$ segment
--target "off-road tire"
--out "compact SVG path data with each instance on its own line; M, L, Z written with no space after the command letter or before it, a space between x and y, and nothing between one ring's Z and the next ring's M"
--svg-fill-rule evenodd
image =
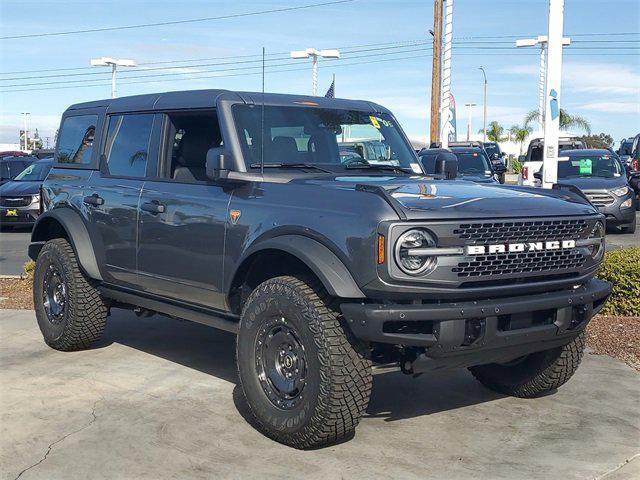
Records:
M561 386L568 381L577 369L581 361L585 346L585 333L581 332L574 340L564 346L531 354L519 361L507 364L491 364L472 367L469 369L474 376L478 380L486 387L497 392L517 397L528 398L536 397Z
M356 340L346 326L334 302L317 279L306 277L281 276L264 281L249 296L242 312L236 348L238 373L244 395L255 424L265 435L283 444L300 449L315 448L336 443L351 436L368 405L372 383L371 363L368 348ZM268 397L258 376L258 343L267 325L272 325L276 318L299 338L306 361L306 382L299 401L287 409L278 408Z
M66 239L58 238L49 241L44 245L37 258L34 275L33 293L35 310L38 323L46 343L54 349L64 351L73 351L87 348L101 337L105 327L108 313L108 308L97 290L95 282L84 275L79 266L74 250ZM56 268L64 282L66 293L66 302L59 322L53 323L49 320L44 303L44 282L47 271L51 267Z

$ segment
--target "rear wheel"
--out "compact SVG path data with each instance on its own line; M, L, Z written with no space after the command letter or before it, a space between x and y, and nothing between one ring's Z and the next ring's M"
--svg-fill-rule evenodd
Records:
M256 288L248 299L242 314L237 341L237 367L244 394L259 429L272 439L295 448L313 448L337 442L351 435L368 405L372 382L371 364L366 347L352 338L343 324L338 312L331 306L331 299L320 283L314 279L285 276L267 280Z
M105 327L108 310L93 281L85 276L80 269L73 249L66 239L58 238L47 242L38 255L34 275L33 295L37 321L46 343L54 349L65 351L70 351L87 348L101 337Z
M581 332L576 338L566 345L552 349L534 353L504 364L491 364L472 367L469 369L476 379L489 389L512 396L527 398L535 397L558 388L568 381L577 369L581 361L585 346L585 333Z

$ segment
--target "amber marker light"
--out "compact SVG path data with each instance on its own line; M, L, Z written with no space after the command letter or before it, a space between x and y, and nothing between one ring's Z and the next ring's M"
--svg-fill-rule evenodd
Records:
M379 264L384 264L385 260L385 239L384 235L379 234L378 237L378 242L377 263Z

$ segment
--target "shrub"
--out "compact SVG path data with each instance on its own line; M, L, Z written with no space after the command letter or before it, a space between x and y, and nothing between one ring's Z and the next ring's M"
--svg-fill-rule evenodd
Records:
M513 173L518 174L519 174L522 172L523 164L518 159L514 159L511 163L511 166Z
M33 260L29 260L24 264L23 269L23 273L22 277L31 281L33 278L34 273L35 269L35 263Z
M633 247L607 252L605 255L604 261L597 275L601 279L609 281L613 283L613 288L612 293L601 313L611 315L640 316L640 247Z

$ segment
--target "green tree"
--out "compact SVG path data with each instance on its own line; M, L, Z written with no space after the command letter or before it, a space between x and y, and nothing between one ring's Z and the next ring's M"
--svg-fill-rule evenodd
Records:
M584 131L590 136L591 131L591 126L588 120L583 117L575 115L570 115L565 109L560 109L560 117L559 121L561 130L566 130L572 128ZM528 127L533 123L539 121L540 116L538 110L533 110L526 115L524 121L524 126Z
M489 141L498 142L504 140L504 129L497 121L493 121L488 124L487 130L487 138ZM483 129L480 129L478 133L483 133Z
M614 142L613 138L609 135L605 133L602 133L594 135L586 135L579 138L584 141L588 148L603 149L608 148L612 146Z
M523 145L525 141L532 131L532 128L527 125L522 126L518 125L513 125L509 130L514 140L520 144L520 155L522 155Z

